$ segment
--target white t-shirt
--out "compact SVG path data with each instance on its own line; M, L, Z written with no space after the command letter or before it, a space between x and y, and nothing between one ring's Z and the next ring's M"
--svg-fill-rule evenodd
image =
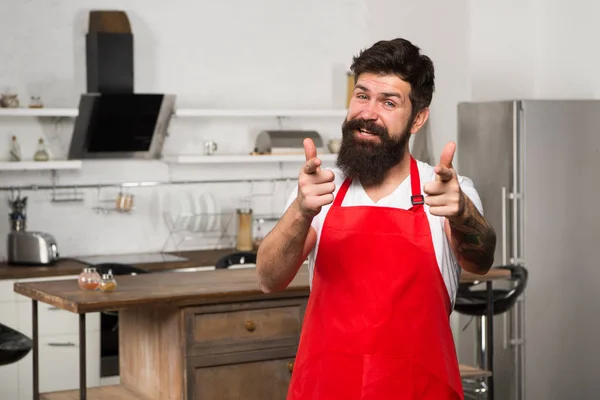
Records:
M455 258L449 241L444 231L444 218L429 214L429 206L423 205L429 221L437 261L444 281L446 285L451 303L454 305L455 297L459 281L461 269ZM342 203L342 206L371 206L394 207L408 209L413 206L410 199L412 194L409 176L391 194L381 199L375 204L367 194L358 180L353 180ZM317 241L315 247L308 256L308 263L310 284L312 288L313 273L320 240L321 228L332 204L322 207L321 212L312 220L312 227L317 231ZM481 201L471 179L459 175L458 179L462 190L483 215L483 211ZM434 166L417 161L421 185L421 191L425 183L435 180ZM331 168L335 175L335 197L345 178L341 170L337 168ZM297 197L297 185L290 195L286 205L286 210Z

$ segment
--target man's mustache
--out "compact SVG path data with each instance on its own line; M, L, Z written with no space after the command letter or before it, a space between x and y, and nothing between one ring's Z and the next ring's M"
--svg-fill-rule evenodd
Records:
M386 129L372 121L368 121L360 118L356 119L353 119L346 122L346 130L364 130L376 135L384 137L389 138L389 135Z

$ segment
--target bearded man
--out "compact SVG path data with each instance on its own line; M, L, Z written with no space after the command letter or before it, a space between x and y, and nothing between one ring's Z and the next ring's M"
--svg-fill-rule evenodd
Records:
M307 257L311 288L287 400L440 400L464 398L449 318L455 299L461 269L484 275L492 265L496 236L489 222L484 218L480 199L470 179L457 175L452 163L456 146L450 141L443 150L438 165L432 166L414 159L409 152L409 139L426 123L434 90L434 68L431 60L406 39L377 42L354 58L352 68L355 78L354 91L342 129L342 141L335 169L321 169L314 143L307 138L304 143L306 159L284 215L259 247L256 266L261 290L266 293L285 289Z

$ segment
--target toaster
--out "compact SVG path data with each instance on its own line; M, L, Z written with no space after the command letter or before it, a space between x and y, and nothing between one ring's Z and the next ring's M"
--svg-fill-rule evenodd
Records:
M50 265L55 263L59 257L57 245L53 236L47 233L30 231L11 231L8 236L7 250L8 258L8 264L13 265Z

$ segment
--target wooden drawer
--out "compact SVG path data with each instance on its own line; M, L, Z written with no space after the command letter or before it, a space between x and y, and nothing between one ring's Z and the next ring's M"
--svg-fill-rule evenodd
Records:
M281 400L286 398L292 373L296 348L285 348L217 356L187 359L187 400L224 400L233 399L256 400Z
M292 299L250 302L234 304L214 305L189 308L184 311L187 336L187 357L203 355L293 346L298 346L306 299L301 299Z

